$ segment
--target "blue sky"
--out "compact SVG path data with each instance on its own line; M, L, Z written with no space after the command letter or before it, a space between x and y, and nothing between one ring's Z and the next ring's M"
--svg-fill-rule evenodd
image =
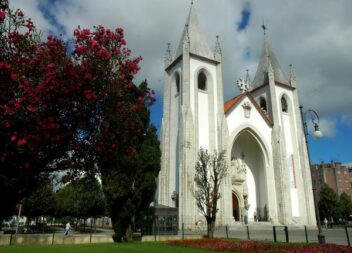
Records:
M195 0L195 5L201 25L212 49L216 35L220 35L220 39L223 55L223 73L225 101L239 94L235 84L237 79L244 76L247 68L252 78L255 74L263 38L262 24L264 19L268 37L283 70L288 72L288 65L292 63L295 71L300 102L306 109L314 109L320 116L320 125L325 137L319 140L308 138L313 163L336 161L352 163L352 84L350 80L352 61L352 47L350 41L352 37L352 18L350 14L352 0L341 0L338 5L334 1L324 0L295 0L239 1L225 0ZM162 108L163 58L167 43L171 41L171 50L176 50L189 9L190 1L140 0L103 0L99 1L89 0L14 0L9 2L13 7L23 9L27 16L31 17L37 26L45 34L62 35L64 39L69 40L76 26L91 28L95 25L103 25L110 28L123 27L126 32L127 43L134 56L140 55L144 58L141 70L136 79L137 83L147 78L150 85L157 93L157 103L151 108L152 120L158 128L161 124Z

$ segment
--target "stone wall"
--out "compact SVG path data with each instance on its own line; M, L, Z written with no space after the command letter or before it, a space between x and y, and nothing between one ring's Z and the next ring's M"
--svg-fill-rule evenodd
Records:
M70 235L66 236L59 234L36 234L10 235L6 235L0 234L0 246L9 245L42 245L65 244L78 244L101 243L112 243L113 239L112 236L107 234L103 235L98 235L92 234L92 237L90 234L84 235ZM158 235L156 236L143 236L142 239L143 242L150 241L157 241L178 240L182 239L182 235L164 235L160 236ZM200 235L185 235L183 239L199 239L203 237Z
M17 245L21 244L23 245L27 244L36 245L40 244L44 245L61 244L73 244L94 243L102 243L113 242L112 236L107 234L105 235L97 235L93 234L81 235L71 235L65 236L61 234L23 234L18 235L0 235L0 245Z

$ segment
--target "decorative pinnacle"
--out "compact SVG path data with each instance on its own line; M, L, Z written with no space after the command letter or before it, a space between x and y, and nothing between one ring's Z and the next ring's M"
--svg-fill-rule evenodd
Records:
M293 69L293 65L291 64L289 64L290 69L289 76L289 81L292 86L293 81L294 83L296 79L295 78L294 70Z
M172 61L171 49L170 48L171 43L167 43L167 49L165 55L165 64L167 65L171 63Z
M222 55L222 52L219 40L219 35L216 35L216 39L215 50L215 54L219 54Z
M249 88L250 80L249 71L250 70L246 69L246 76L245 80L247 83L248 84L248 88Z
M263 22L261 28L263 29L264 35L266 35L266 31L267 27L265 25L264 20L263 18Z

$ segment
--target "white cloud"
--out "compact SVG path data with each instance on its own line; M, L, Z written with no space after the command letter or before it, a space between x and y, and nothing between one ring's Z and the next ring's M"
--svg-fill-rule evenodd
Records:
M333 119L323 118L321 120L320 118L319 127L320 131L322 132L324 137L335 137L337 133L337 129L336 124L337 126L337 120ZM313 127L310 129L314 129Z
M225 100L239 94L234 84L237 79L245 74L245 70L249 68L252 78L255 73L263 37L261 27L263 18L268 29L267 33L277 57L284 71L288 71L288 64L293 63L296 72L297 84L301 103L307 108L311 108L318 111L320 116L349 113L352 107L350 74L352 63L352 50L350 42L352 35L352 17L349 12L352 8L352 1L348 0L332 1L326 0L298 1L283 0L251 1L251 18L245 31L240 32L236 31L236 24L241 20L241 12L246 1L218 0L195 1L195 5L201 25L211 48L213 48L216 35L220 35L220 40L223 53L223 75ZM164 77L163 66L163 58L167 42L171 42L173 51L177 47L188 13L190 5L188 1L142 0L103 0L99 1L91 0L66 0L61 2L47 3L54 11L57 18L66 29L69 36L77 26L88 27L101 24L109 28L122 27L126 30L127 43L135 56L141 55L144 59L140 73L137 78L137 82L147 78L151 86L160 94ZM55 31L55 27L49 24L38 9L38 3L44 0L12 0L11 5L24 9L28 16L32 17L38 27L46 31L51 30ZM328 120L325 124L327 136L335 134L334 128L336 123ZM250 58L245 56L246 49L250 51Z
M352 127L352 114L348 114L346 115L342 115L341 120L342 123L348 125L350 127Z

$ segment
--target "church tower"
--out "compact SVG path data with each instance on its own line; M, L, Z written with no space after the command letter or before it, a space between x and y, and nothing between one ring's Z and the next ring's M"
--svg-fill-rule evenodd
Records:
M247 71L247 77L238 81L241 94L224 103L221 63L221 49L218 37L216 38L215 49L211 50L207 43L198 21L195 8L192 3L176 54L172 55L169 43L165 55L165 71L163 113L161 136L162 155L158 186L158 204L178 209L179 228L183 225L185 229L194 229L194 223L200 219L204 220L198 209L193 196L195 167L198 152L201 147L211 152L225 150L229 170L227 176L220 186L221 197L218 203L217 226L234 224L240 221L257 221L288 225L292 224L315 225L315 216L311 177L303 127L299 109L299 103L295 79L291 65L289 79L283 72L265 33L266 29L263 24L264 40L256 74L251 82Z
M161 137L162 161L158 187L158 204L178 208L180 226L184 224L185 228L194 228L195 221L201 218L193 196L195 165L199 148L201 147L211 152L225 149L226 127L223 127L225 120L224 112L223 89L221 66L221 48L217 37L215 50L211 50L200 27L194 5L192 4L175 56L171 55L170 43L165 56L165 73L162 130Z
M263 24L264 34L264 39L261 57L258 66L257 71L250 88L250 92L262 110L272 121L271 143L276 192L277 214L277 221L282 224L305 224L314 225L315 221L314 202L312 192L311 178L308 159L305 147L303 127L299 109L299 103L295 79L291 64L290 75L288 79L282 70L265 33L265 27Z

